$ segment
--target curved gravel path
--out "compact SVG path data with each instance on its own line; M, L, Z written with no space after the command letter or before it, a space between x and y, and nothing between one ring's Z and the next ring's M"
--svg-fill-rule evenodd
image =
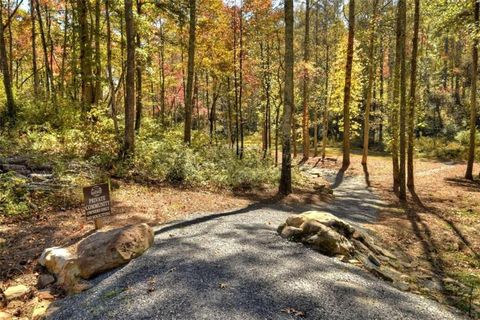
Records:
M280 238L276 232L276 227L294 212L301 212L304 208L292 208L276 205L256 205L230 212L190 216L188 220L161 226L156 230L155 245L142 256L123 267L93 280L98 284L87 292L56 302L50 319L254 319L347 319L413 319L417 320L464 319L461 315L437 303L417 295L402 292L377 279L361 269L324 256L305 247L301 244L289 242ZM336 201L324 208L352 221L364 223L373 222L376 216L376 207L383 204L365 187L365 180L353 177L347 179L335 186Z

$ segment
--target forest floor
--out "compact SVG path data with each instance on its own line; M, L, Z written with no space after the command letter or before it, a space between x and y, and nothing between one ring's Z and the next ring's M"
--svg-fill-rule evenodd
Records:
M416 180L416 197L410 197L407 205L400 203L391 191L391 167L390 158L380 154L371 154L367 172L360 164L361 156L355 153L352 157L352 164L344 176L365 177L365 182L385 203L380 210L377 224L368 224L389 245L400 247L415 263L415 268L421 270L430 284L418 293L426 294L441 302L452 304L468 312L471 300L480 302L480 181L470 182L463 179L465 163L443 162L421 159L415 162ZM145 222L156 225L184 218L197 212L220 212L248 206L260 202L278 201L274 189L236 192L218 191L202 191L173 186L149 187L118 181L118 187L113 193L113 215L107 224L117 226L138 222ZM35 270L36 260L44 248L72 244L94 229L93 224L84 221L82 209L78 208L34 215L26 219L0 217L0 238L7 240L0 254L0 287L4 288L9 285L17 283L35 284ZM297 191L295 195L283 200L293 207L302 207L329 200L328 193L319 193L315 186L327 183L319 176L309 188ZM318 158L312 158L307 165L334 172L338 171L341 159L337 150L329 150L329 156L339 161L320 162ZM449 286L449 278L473 288L473 294L459 297ZM475 172L480 170L477 165Z
M296 189L294 194L285 199L280 200L276 193L276 188L231 191L221 190L200 190L179 185L149 186L118 180L111 180L115 187L112 193L112 217L103 218L103 224L114 227L143 222L153 226L182 219L194 213L209 212L216 212L241 208L259 202L274 202L281 201L293 205L320 203L331 197L328 193L319 193L316 187L328 183L319 177L300 189ZM9 285L16 283L27 283L35 286L35 269L37 265L36 260L45 248L56 246L67 246L78 241L95 229L94 222L85 220L83 207L41 212L28 216L0 216L0 240L5 241L0 247L0 288L5 288Z

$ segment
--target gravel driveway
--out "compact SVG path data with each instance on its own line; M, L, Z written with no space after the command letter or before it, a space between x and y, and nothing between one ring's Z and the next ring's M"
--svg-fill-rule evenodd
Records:
M56 303L51 319L263 319L416 319L465 319L461 316L444 306L420 296L399 291L361 269L324 256L297 243L288 242L277 235L275 228L289 216L306 208L292 208L276 205L256 205L235 211L191 216L186 220L157 227L154 246L143 255L122 268L97 278L95 287L81 294L67 298ZM368 223L375 218L375 208L382 203L365 188L363 180L349 178L342 184L335 185L337 198L328 208L355 222Z

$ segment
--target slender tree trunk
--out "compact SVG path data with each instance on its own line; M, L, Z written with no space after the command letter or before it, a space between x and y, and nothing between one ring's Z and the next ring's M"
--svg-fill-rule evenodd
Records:
M9 117L10 121L14 122L16 115L16 109L12 87L10 72L8 63L6 43L5 42L5 34L3 20L3 10L0 10L0 57L2 68L4 89L7 100L6 104L7 112L7 116Z
M67 55L67 50L68 30L69 26L68 13L69 13L68 8L68 2L65 3L64 24L63 44L62 53L61 68L60 73L61 71L60 78L60 94L63 98L64 97L65 85L65 67Z
M190 144L191 142L191 131L192 109L192 94L194 75L195 59L195 50L196 8L196 0L189 0L190 17L189 28L189 35L188 56L187 79L186 89L185 110L184 140L184 142Z
M292 141L291 144L293 148L293 158L296 158L298 154L297 149L297 136L296 127L297 129L296 121L296 117L297 109L294 103L291 113L291 131L292 129L291 137Z
M315 65L318 69L319 65L319 57L318 53L319 49L319 6L317 5L315 12L315 45L314 49L315 55ZM313 109L314 121L314 140L313 144L314 152L314 157L318 157L318 107L316 103L315 102L314 111ZM318 77L315 77L314 81L318 81Z
M37 98L39 93L39 80L37 68L37 63L36 40L36 28L35 5L35 1L37 0L30 0L30 8L31 26L31 30L32 52L32 62L33 84L34 94L35 98Z
M7 55L10 74L10 75L14 75L13 68L13 35L11 27L11 23L9 23L7 27L8 39L8 53ZM7 6L6 14L7 12L7 17L9 17L11 13L11 1L7 0ZM3 9L3 4L2 7Z
M113 122L116 135L118 140L121 141L116 110L116 93L115 86L113 78L112 63L112 45L111 32L110 9L110 0L105 0L105 4L107 35L107 67L108 79L110 94L110 110Z
M364 128L363 147L363 151L362 164L365 165L367 164L368 151L369 143L370 119L370 112L372 100L372 96L374 76L374 60L375 44L376 26L377 14L378 0L374 0L373 8L373 12L370 29L369 49L368 57L369 61L368 68L368 76L367 95L365 111L364 118Z
M405 54L406 32L406 0L399 0L399 12L401 20L400 38L401 52L401 58L400 62L401 66L400 75L400 142L400 162L399 179L400 189L399 198L402 200L406 200L406 111L407 107L406 94L406 59Z
M243 91L243 53L244 55L243 48L243 0L241 0L240 7L239 26L240 30L239 35L239 89L239 105L240 131L240 151L239 158L243 160L244 146L244 128L243 109L242 105Z
M330 98L329 100L330 93L329 84L329 74L330 70L329 65L329 60L328 47L327 45L327 49L326 72L325 95L325 104L323 109L322 124L322 160L325 160L326 156L326 148L328 140L328 127L329 123L328 119L329 115L328 111Z
M303 161L309 160L310 152L309 121L309 110L308 106L309 100L309 77L307 65L309 62L309 58L310 54L309 49L310 42L309 38L310 32L310 1L306 0L305 17L305 24L304 47L304 63L305 65L303 79L303 114L302 125L303 147Z
M133 7L132 0L124 0L125 10L125 17L127 50L126 73L126 84L125 89L126 93L125 106L125 132L123 153L124 157L128 157L134 154L134 144L135 136L134 132L135 114L135 43L135 30L133 14Z
M76 43L78 43L78 29L76 23L78 15L77 16L78 10L77 0L71 0L72 10L71 37L71 47L72 49L70 63L70 67L72 76L72 80L71 87L73 100L78 101L78 87L77 83L78 73L78 67Z
M281 176L279 188L279 193L285 195L292 193L291 160L291 114L294 104L294 53L293 49L294 37L294 9L293 0L284 0L285 22L285 79L284 102L284 109L282 135L282 163Z
M49 77L50 91L54 102L56 98L56 90L54 82L54 76L53 74L55 57L54 44L52 36L52 22L51 11L46 3L44 6L47 31L47 36L49 49L50 49L48 61L49 61L49 67L47 70L49 73ZM58 104L54 104L55 109L58 109Z
M410 81L410 97L409 101L408 124L408 141L407 164L407 172L408 176L407 183L409 189L413 194L415 189L414 184L414 165L413 161L414 149L414 133L415 127L414 123L415 117L416 95L417 62L418 48L418 40L420 17L420 0L415 0L414 17L414 24L412 46L411 68Z
M49 98L50 94L51 85L50 70L50 65L49 61L48 54L47 42L44 30L44 26L41 12L39 2L38 0L35 1L39 25L42 44L44 58L45 78L45 83L46 95L47 99Z
M88 5L87 0L78 0L78 15L79 19L80 45L80 62L81 84L81 96L82 112L88 112L91 106L94 102L94 90L92 68L92 48L90 40L90 33L87 19L88 13Z
M472 46L472 70L471 99L470 126L470 144L468 156L467 168L465 176L466 179L473 180L473 166L475 158L476 129L477 110L477 92L478 64L478 41L475 35ZM474 12L475 30L478 31L479 19L479 12L480 4L478 0L474 0Z
M230 81L230 77L228 77L227 80L227 97L226 95L227 103L227 130L228 128L227 136L227 140L229 144L229 148L230 146L233 150L234 143L233 136L232 113L231 103L230 94L231 88Z
M278 64L277 72L278 94L278 98L279 102L276 106L275 115L275 166L279 165L278 164L279 156L278 144L279 140L280 122L280 109L283 103L284 92L281 79L282 78L281 73L283 67L281 49L280 50L281 44L280 45L281 39L277 29L276 36L277 40Z
M102 68L101 64L100 31L101 33L100 26L100 0L95 0L95 35L94 40L95 38L95 93L94 100L97 105L102 98L101 76Z
M328 113L330 97L330 88L329 90L330 82L330 47L328 37L329 36L328 19L326 19L324 25L325 47L325 98L322 119L322 160L324 161L326 157L326 148L328 140L328 127L329 123L328 119L329 115ZM328 13L326 4L324 4L325 15L329 14Z
M160 78L161 83L160 98L160 103L161 121L162 125L165 125L165 107L166 103L165 94L165 38L163 24L160 29L160 38L161 46L160 50L161 64L160 62L161 70L161 80Z
M355 23L355 0L350 0L349 5L349 30L348 34L347 55L345 78L344 97L343 111L344 121L343 153L343 159L342 168L345 169L350 165L350 114L351 82L351 78L354 49L353 47L354 43Z
M384 50L382 44L381 51L381 59L380 64L381 62L380 73L380 107L379 105L380 112L379 117L378 136L378 141L382 146L383 148L383 109L385 104L384 97L384 73L385 55Z
M142 63L138 55L136 57L136 109L135 126L135 130L138 134L140 130L142 118L143 106L143 87L142 80L143 68ZM140 32L137 28L136 33L136 46L139 50L141 47L141 37ZM142 13L142 4L141 0L136 0L137 13L139 17Z
M394 76L393 80L392 107L392 112L391 123L392 133L391 150L392 156L393 178L393 191L398 194L400 185L399 153L399 120L400 98L400 88L401 66L401 62L403 55L402 40L402 28L403 24L402 19L402 11L400 1L397 6L396 45L395 53Z
M271 148L271 140L270 125L271 121L270 117L271 109L271 82L270 59L270 47L268 41L264 44L263 40L260 44L260 48L263 72L262 77L263 90L264 90L265 103L262 141L263 157L266 158L269 148Z

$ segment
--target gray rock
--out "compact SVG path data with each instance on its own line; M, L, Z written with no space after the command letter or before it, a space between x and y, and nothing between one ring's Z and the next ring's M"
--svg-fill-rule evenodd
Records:
M31 172L25 165L9 164L3 164L1 165L0 166L2 169L2 170L6 172L13 171L25 176L28 176Z
M298 228L290 226L285 226L282 230L280 234L282 237L288 239L293 237L297 237L302 234L303 230L300 228Z
M378 267L382 266L381 265L381 263L377 257L373 254L369 254L368 257L369 260Z
M40 289L42 289L55 282L55 277L50 274L42 274L38 277L37 282L37 287Z
M30 178L31 178L33 182L46 182L52 179L53 179L53 175L51 174L31 173L33 174L30 174Z

